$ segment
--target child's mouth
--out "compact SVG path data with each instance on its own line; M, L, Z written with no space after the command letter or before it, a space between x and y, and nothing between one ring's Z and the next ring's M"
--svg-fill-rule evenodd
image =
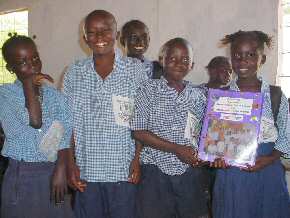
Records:
M99 43L94 44L98 47L102 48L108 45L107 44L106 42L101 42Z
M138 46L134 47L136 50L143 50L145 48L142 46Z

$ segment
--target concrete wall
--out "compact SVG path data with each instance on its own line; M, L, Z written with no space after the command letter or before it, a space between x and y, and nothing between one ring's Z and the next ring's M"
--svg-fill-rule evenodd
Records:
M278 6L279 0L163 0L62 0L0 0L0 11L14 10L20 8L29 8L29 33L37 36L36 42L39 48L41 57L43 61L43 72L51 74L58 82L66 66L76 59L87 55L85 51L87 50L81 38L81 20L91 11L95 9L104 9L113 13L116 17L119 28L125 22L131 19L140 19L148 25L151 33L151 42L147 56L151 59L156 59L159 48L166 40L178 36L185 37L193 44L196 64L188 79L196 83L205 82L207 78L204 67L213 56L220 55L227 55L226 48L218 48L218 41L226 34L234 32L240 29L245 30L261 30L266 32L273 36L276 42L272 50L268 52L268 57L265 65L262 69L262 74L269 82L274 83L276 78L278 59L278 45L277 41L278 31Z

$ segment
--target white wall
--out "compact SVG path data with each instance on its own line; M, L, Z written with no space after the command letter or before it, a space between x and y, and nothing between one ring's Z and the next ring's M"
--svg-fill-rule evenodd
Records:
M268 58L266 64L262 69L264 77L270 82L274 84L276 78L278 59L278 45L277 41L278 23L278 0L166 0L59 0L55 1L51 0L0 0L0 11L12 10L25 7L29 9L29 34L37 36L36 42L38 45L43 63L43 72L51 74L58 82L66 66L70 64L73 60L86 56L84 45L81 38L81 20L91 11L95 9L104 9L113 13L118 21L118 26L121 27L123 23L131 19L139 19L145 22L149 27L151 34L151 42L147 56L152 59L156 59L159 48L166 40L178 36L185 37L193 44L196 64L194 69L187 78L197 83L208 80L204 68L212 57L219 55L226 55L226 48L218 48L218 41L226 34L232 33L240 29L245 30L261 30L266 32L273 36L276 42L272 50L268 52Z

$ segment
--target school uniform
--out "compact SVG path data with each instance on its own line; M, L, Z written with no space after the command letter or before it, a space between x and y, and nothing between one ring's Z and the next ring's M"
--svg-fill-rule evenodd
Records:
M143 218L147 217L154 218L161 218L180 217L184 218L191 217L207 217L207 197L206 190L207 186L204 182L208 181L207 174L202 167L194 168L180 161L176 155L153 148L145 144L141 154L142 166L142 177L138 188L137 199L137 205L138 217ZM168 86L167 81L163 76L160 80L148 80L138 91L135 106L135 113L131 123L131 130L144 130L149 131L165 140L186 146L190 146L196 149L199 136L199 132L204 110L206 99L201 90L192 85L190 82L184 81L185 89L179 93L174 89Z
M52 87L46 86L41 86L42 94L42 125L40 129L35 129L29 125L29 114L25 104L25 100L22 83L17 79L14 83L0 86L0 121L5 134L5 141L2 151L2 155L9 158L9 164L5 174L2 189L2 198L1 213L2 217L13 217L17 218L30 217L28 218L72 217L72 213L69 202L58 205L51 201L50 190L51 177L55 166L58 150L64 149L70 147L71 127L71 117L67 106L67 102L62 94ZM53 139L54 144L47 138L51 133L56 125L61 129Z
M236 167L231 167L228 169L219 169L217 172L214 190L213 209L214 218L289 218L290 214L290 201L285 179L285 173L280 160L276 160L274 163L256 172L250 172L242 171ZM262 82L261 91L264 100L263 105L259 140L258 141L259 145L257 151L257 156L268 155L275 149L284 153L284 155L289 157L290 151L289 140L287 134L288 106L286 97L282 94L281 102L277 119L277 129L275 126L271 106L270 91L268 83L261 79ZM240 91L234 79L230 85L230 90Z
M160 62L155 61L151 61L146 58L145 58L142 60L141 61L145 68L145 72L146 71L148 76L150 77L148 78L156 79L160 79L161 75L162 77L163 71L162 66L158 63Z
M131 136L131 131L129 127L129 120L131 119L136 91L140 84L148 78L144 66L139 60L122 56L119 50L115 50L115 55L113 71L103 80L95 70L93 57L77 61L69 68L64 80L64 93L68 96L73 114L75 145L75 152L76 162L80 170L80 178L88 183L84 193L76 192L75 211L77 218L100 218L104 217L117 218L135 218L135 199L136 185L128 183L129 167L135 152L135 143Z

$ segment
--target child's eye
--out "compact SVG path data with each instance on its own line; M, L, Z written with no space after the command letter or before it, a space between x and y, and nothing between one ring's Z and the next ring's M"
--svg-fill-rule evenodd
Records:
M31 60L34 62L36 62L40 60L41 59L37 56L38 57L35 57Z
M183 58L182 62L186 64L187 64L191 61L190 60L187 56L186 58Z
M236 53L235 52L234 57L239 59L240 58L242 57L238 54Z
M170 57L169 60L171 62L175 62L176 60L176 58L174 57Z
M25 61L20 61L22 62L18 62L15 64L19 67L23 67L27 65L27 62Z
M250 57L255 57L256 55L256 53L248 53L247 56Z

